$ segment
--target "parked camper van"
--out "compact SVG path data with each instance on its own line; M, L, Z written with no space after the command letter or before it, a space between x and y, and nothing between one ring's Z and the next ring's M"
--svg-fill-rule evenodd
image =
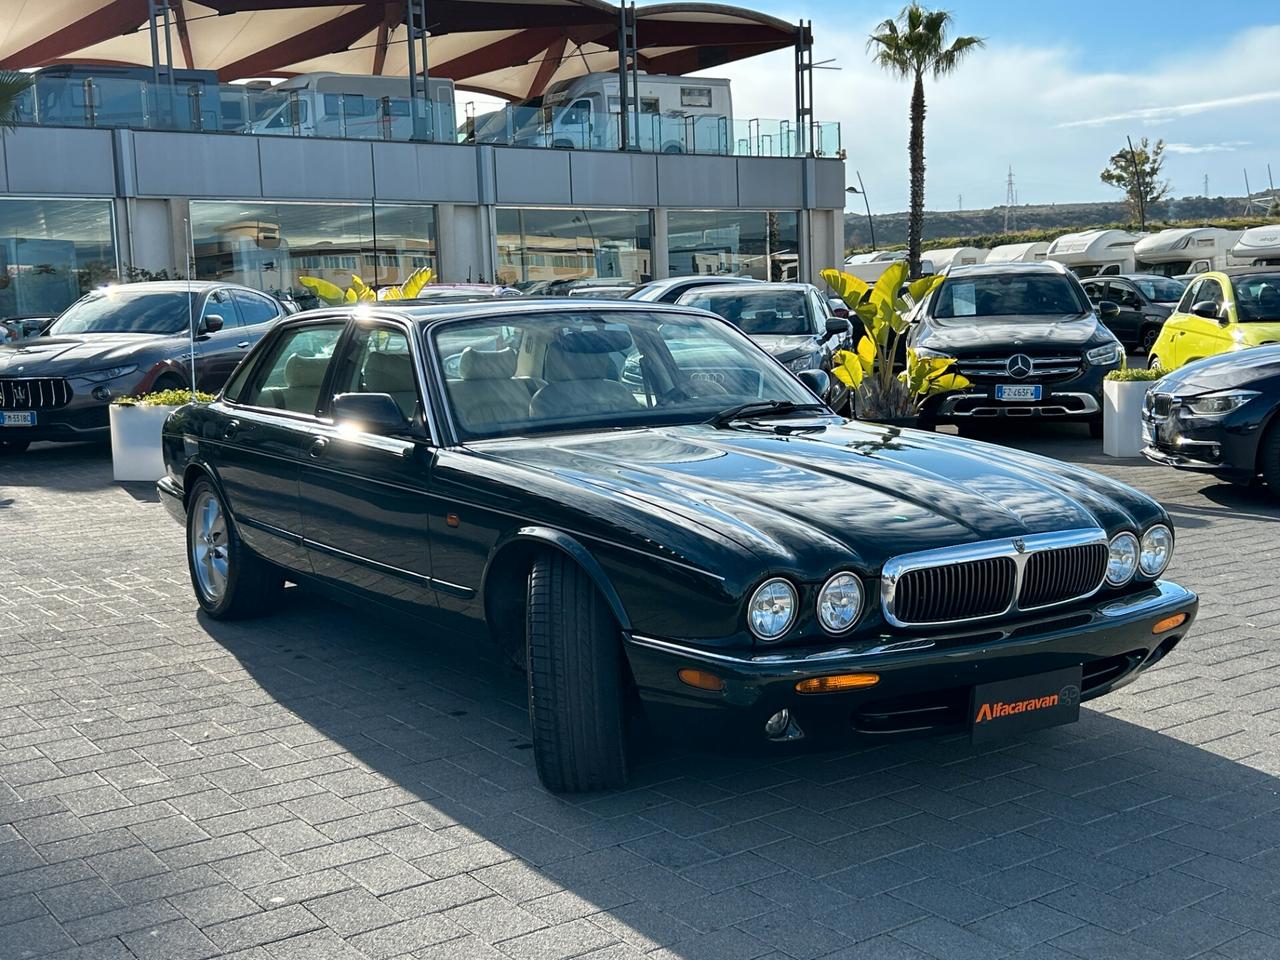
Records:
M647 152L729 154L734 133L729 80L643 74L638 77L639 107L638 125L629 83L627 119L632 146ZM477 142L508 142L523 145L584 149L618 149L621 141L621 102L617 73L592 73L552 84L534 106L534 101L509 107L514 132L509 142L502 136L501 125L489 120L483 132L477 124Z
M454 142L456 135L453 80L430 77L428 88L430 110L419 100L418 132L416 134L406 78L325 73L310 73L293 77L273 87L270 94L279 95L279 104L248 126L247 131L255 134L401 140L430 139L439 142Z
M897 251L868 255L856 255L846 260L843 271L868 283L874 283L893 263L907 259L903 251L900 257ZM932 251L922 256L921 263L921 274L926 276L939 272L931 258ZM869 256L876 256L880 259L864 259Z
M1135 268L1134 246L1139 239L1139 235L1116 229L1065 234L1052 241L1045 257L1063 264L1079 277L1133 273Z
M1242 231L1231 231L1220 228L1165 229L1142 238L1133 246L1137 272L1173 277L1186 274L1196 274L1235 265L1236 261L1231 255L1231 248L1242 238Z
M1265 225L1247 229L1232 248L1231 253L1238 263L1245 265L1280 265L1280 225Z
M1032 242L1026 243L1000 245L992 248L988 253L986 260L986 264L1037 262L1045 260L1050 246L1048 242Z
M932 263L934 268L932 272L939 273L951 266L974 265L985 263L989 251L983 248L965 247L943 248L925 251L925 254Z
M161 85L156 85L154 72L148 67L121 65L63 64L43 68L33 73L34 91L19 100L18 113L20 121L52 125L103 127L143 127L188 130L223 130L218 77L215 71L178 69L161 75Z

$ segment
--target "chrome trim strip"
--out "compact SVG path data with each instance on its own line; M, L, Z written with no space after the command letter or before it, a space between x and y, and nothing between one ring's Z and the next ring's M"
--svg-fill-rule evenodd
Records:
M1031 406L1019 406L1015 404L984 406L961 412L956 411L956 407L962 400L991 400L986 393L967 392L948 394L938 409L938 415L950 417L995 416L1012 412L1014 416L1021 415L1013 411L1041 412L1043 416L1048 411L1063 411L1059 413L1048 413L1047 415L1081 416L1095 413L1101 410L1097 400L1092 394L1073 392L1053 392L1046 397L1046 402ZM1059 398L1071 398L1081 403L1081 409L1069 409L1052 401Z
M832 649L801 657L788 656L784 654L775 654L746 657L726 654L632 633L628 639L637 645L698 660L748 666L808 666L819 665L827 661L899 653L916 652L933 648L936 644L932 639L919 638L883 644L862 650L846 647Z
M886 561L881 573L881 605L886 621L895 627L906 628L932 627L994 619L1011 613L1039 610L1085 599L1095 594L1105 581L1105 568L1097 585L1086 593L1049 604L1026 608L1018 607L1026 562L1031 555L1049 550L1092 544L1108 545L1107 533L1100 528L1084 528L973 543L901 555ZM899 579L907 572L1001 557L1011 559L1016 567L1009 605L1000 612L984 616L934 622L903 622L894 615L894 600Z

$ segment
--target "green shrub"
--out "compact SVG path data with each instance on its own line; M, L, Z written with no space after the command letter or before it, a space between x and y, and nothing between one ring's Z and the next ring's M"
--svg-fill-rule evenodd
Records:
M133 396L123 396L113 399L113 404L123 406L180 406L190 402L203 403L211 403L216 397L212 394L197 391L194 396L190 390L183 388L178 388L154 392L137 397Z
M1113 370L1106 374L1105 379L1114 382L1149 382L1161 379L1168 371L1139 368L1127 367L1121 369Z

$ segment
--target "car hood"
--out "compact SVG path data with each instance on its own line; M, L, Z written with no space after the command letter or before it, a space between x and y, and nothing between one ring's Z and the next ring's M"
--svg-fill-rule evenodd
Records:
M620 503L637 502L730 539L775 566L808 568L846 561L871 574L890 556L942 546L1043 532L1099 527L1112 531L1126 525L1149 523L1163 512L1155 502L1125 486L1095 474L1040 457L955 437L830 419L721 430L705 425L663 427L590 436L541 437L485 444L485 453L600 495L600 509L616 520Z
M1280 346L1264 346L1229 352L1190 363L1165 376L1153 386L1154 391L1182 396L1192 396L1202 393L1235 388L1280 376Z
M0 375L47 376L67 376L75 372L113 366L134 358L140 350L157 345L167 338L151 334L96 334L82 336L43 337L0 348Z
M767 335L752 335L751 339L762 348L778 359L785 360L799 354L812 351L817 345L817 336L804 334L795 335L769 334Z
M1082 347L1098 335L1098 323L1092 314L1077 314L1059 317L1019 316L980 319L971 323L962 318L930 321L926 335L919 340L918 345L959 355L1041 348Z

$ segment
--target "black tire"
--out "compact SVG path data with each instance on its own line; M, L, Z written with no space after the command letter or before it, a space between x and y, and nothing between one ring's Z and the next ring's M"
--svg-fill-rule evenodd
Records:
M1089 420L1088 425L1090 437L1095 440L1099 440L1103 438L1103 421L1101 417L1097 417Z
M1148 354L1147 359L1147 368L1151 370L1159 370L1163 369L1162 365L1158 356Z
M188 385L185 379L173 374L164 374L157 378L150 388L149 392L158 392L173 389L186 389Z
M284 582L283 573L279 568L256 555L242 541L219 492L207 478L201 478L193 484L188 500L186 531L188 566L194 592L201 607L210 617L220 620L246 619L263 615L273 609L278 603ZM198 572L197 546L209 548L216 545L215 554L220 553L224 561L223 583L220 591L210 587L210 574ZM201 524L201 512L207 502L215 502L223 520L221 537L198 544L201 536L196 530ZM211 560L205 567L206 571L214 564Z
M536 767L540 780L551 792L577 792L624 787L627 777L625 705L621 643L617 622L588 575L572 559L556 552L537 557L529 574L526 619L526 657L529 709Z
M1280 497L1280 422L1272 424L1259 445L1257 465L1259 472L1273 497Z
M22 455L28 448L31 441L23 440L0 440L0 457Z

